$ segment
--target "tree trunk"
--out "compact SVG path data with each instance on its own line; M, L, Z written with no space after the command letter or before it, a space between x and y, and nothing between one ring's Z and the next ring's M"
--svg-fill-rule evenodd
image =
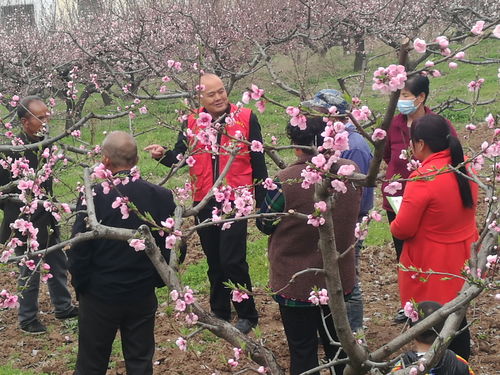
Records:
M364 33L362 34L357 34L354 36L355 50L355 56L353 70L357 72L358 71L360 71L364 69L366 64L366 53L365 48Z

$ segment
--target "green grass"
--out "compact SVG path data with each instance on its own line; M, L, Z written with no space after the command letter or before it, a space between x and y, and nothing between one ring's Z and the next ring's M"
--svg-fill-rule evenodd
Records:
M11 367L11 365L0 365L0 375L36 375L34 374L41 375L46 375L48 374L44 373L28 371L21 370Z

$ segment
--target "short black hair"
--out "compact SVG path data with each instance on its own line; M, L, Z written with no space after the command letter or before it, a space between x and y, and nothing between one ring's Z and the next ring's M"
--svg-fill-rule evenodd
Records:
M416 98L419 94L424 93L425 95L424 104L429 94L429 89L430 83L428 77L418 74L417 74L408 78L405 84L404 88L411 92Z
M424 301L417 304L417 310L419 318L416 322L410 321L410 326L414 326L439 309L443 306L437 302L433 301ZM434 342L438 334L442 329L444 325L444 321L440 321L442 322L436 324L430 329L422 333L415 337L416 340L422 343L430 345Z
M30 95L32 96L27 96L22 99L18 104L17 109L17 114L19 119L25 118L29 115L31 115L29 108L32 102L37 101L43 102L42 98L36 95Z
M288 137L293 145L310 146L321 146L323 143L323 138L321 135L325 128L326 124L321 117L313 116L315 117L308 117L306 123L307 127L302 131L298 126L292 126L289 122L286 127L286 132ZM302 149L302 151L307 154L313 154L313 150Z

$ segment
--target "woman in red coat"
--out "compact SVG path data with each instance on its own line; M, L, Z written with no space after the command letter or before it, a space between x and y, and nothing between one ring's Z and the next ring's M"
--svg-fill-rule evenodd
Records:
M464 166L459 169L461 173L451 172L447 166L451 165L455 167L464 161L463 149L457 138L451 134L447 121L443 117L436 115L426 115L412 123L410 132L414 157L423 163L409 178L421 176L430 178L421 178L407 183L400 209L395 219L391 224L391 231L394 236L405 241L399 262L406 268L414 267L422 272L399 270L398 281L402 306L412 299L418 302L429 300L443 304L455 298L464 284L464 279L451 276L451 280L443 280L443 275L431 275L423 273L431 270L452 275L460 275L465 263L470 257L471 245L478 237L475 218L478 186L460 173L469 174ZM456 353L467 359L468 353Z

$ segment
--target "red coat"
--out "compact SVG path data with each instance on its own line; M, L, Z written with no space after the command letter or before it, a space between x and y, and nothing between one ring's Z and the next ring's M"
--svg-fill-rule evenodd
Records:
M394 236L405 241L400 261L405 267L413 266L424 271L430 270L460 275L466 260L470 258L470 251L471 245L478 237L475 218L476 212L476 206L467 209L463 206L455 174L451 172L438 175L432 180L409 181L404 192L402 205L395 219L391 224L391 231ZM412 299L418 302L429 300L443 304L455 298L465 282L461 279L441 280L444 276L420 274L400 270L398 277L401 305ZM420 174L433 175L430 171L451 164L451 159L449 149L433 154L423 161L423 166L409 176L414 177ZM477 184L470 182L474 202L477 202L478 188ZM421 281L421 277L426 278L426 282Z

